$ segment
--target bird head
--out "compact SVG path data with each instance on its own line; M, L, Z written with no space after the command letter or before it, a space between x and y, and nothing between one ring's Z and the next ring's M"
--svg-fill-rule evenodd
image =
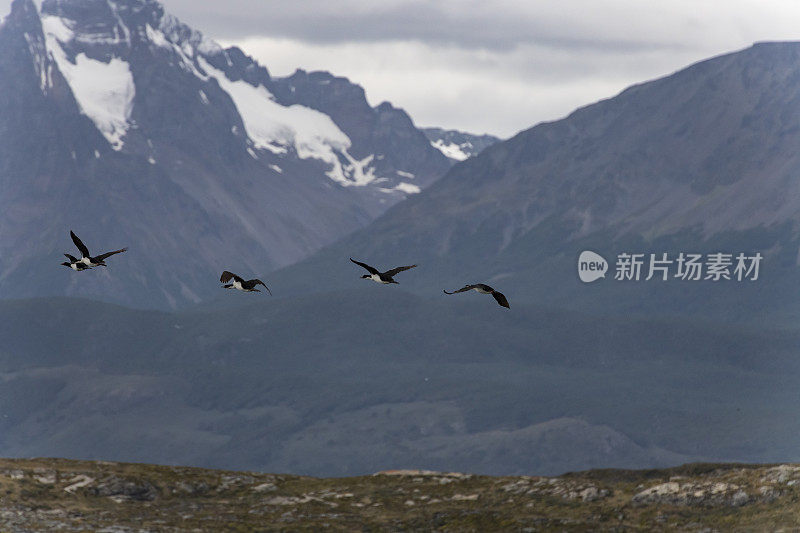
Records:
M368 275L366 274L361 276L361 279L370 279L371 277L371 275Z
M62 262L61 265L68 267L72 268L71 267L71 264L68 262Z

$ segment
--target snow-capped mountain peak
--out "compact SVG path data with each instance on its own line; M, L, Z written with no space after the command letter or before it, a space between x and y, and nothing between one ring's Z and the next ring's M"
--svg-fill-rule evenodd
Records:
M412 194L420 190L420 185L411 186L394 183L389 187L382 183L396 177L393 172L384 173L376 164L378 153L357 149L353 152L353 141L327 114L300 103L287 104L277 99L269 89L275 82L264 68L247 57L244 73L237 67L227 51L214 41L165 12L159 3L152 0L46 0L34 4L40 16L45 46L34 55L41 81L41 88L45 93L51 85L53 62L67 82L82 112L92 121L114 150L122 150L135 121L132 117L136 103L137 69L131 67L131 59L145 53L166 55L170 63L193 75L204 86L212 84L223 91L234 104L243 125L247 153L257 160L260 152L267 151L273 156L318 160L326 165L325 176L343 187L383 184L373 190L385 193ZM207 99L208 88L203 87L198 94ZM86 11L92 12L91 20L84 19Z
M130 127L130 119L135 93L135 85L129 64L118 56L107 57L107 61L92 58L84 52L73 53L70 58L70 45L75 42L82 43L113 45L124 43L130 46L130 36L126 28L120 33L119 26L114 25L114 38L104 38L101 34L87 34L76 33L71 27L70 20L56 15L42 15L41 20L43 33L45 38L48 68L42 77L42 91L52 86L52 62L53 60L69 85L83 113L93 121L97 128L108 141L113 149L120 150L123 145L123 138Z
M446 130L439 128L424 128L423 131L430 141L432 146L437 149L450 159L454 161L463 161L479 153L489 146L500 141L497 137L487 134L479 135L453 130Z
M101 282L89 291L122 290L115 300L173 307L202 298L204 284L191 281L217 270L219 253L243 258L240 268L259 271L289 264L365 224L405 197L419 192L447 171L452 163L432 146L404 111L386 103L371 108L362 87L326 72L297 72L285 78L272 77L267 69L235 47L224 49L213 40L169 15L155 0L14 0L10 14L0 28L0 190L0 287L23 271L36 272L27 262L42 253L41 223L34 214L48 211L51 227L59 221L76 229L90 225L111 239L118 230L131 247L159 254L166 271L132 254L126 258L132 265L141 260L128 278L129 286ZM169 227L174 238L154 234L153 228ZM74 294L78 287L66 284L57 294ZM209 244L197 253L187 249L200 242ZM37 203L22 214L17 209ZM15 254L3 254L12 245Z

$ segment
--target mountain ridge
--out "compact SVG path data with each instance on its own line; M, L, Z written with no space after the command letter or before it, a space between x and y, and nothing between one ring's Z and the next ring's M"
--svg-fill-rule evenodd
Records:
M476 155L488 147L502 140L495 136L488 134L484 134L480 135L456 130L431 127L427 127L422 130L431 142L431 144L452 160L461 161Z
M800 76L800 45L793 43L762 44L703 61L670 75L630 87L614 97L578 109L564 119L539 124L460 163L423 194L394 207L366 227L272 277L293 291L309 290L299 281L313 271L329 270L338 258L352 253L376 262L413 261L427 268L425 276L408 277L406 287L422 294L465 283L486 282L504 292L513 304L515 299L573 308L595 308L614 313L682 314L689 309L697 316L749 321L747 307L771 310L767 319L789 324L800 312L787 287L800 287L797 265L800 247L800 156L800 140L797 80ZM674 260L680 252L763 254L761 278L752 284L721 285L711 282L619 283L610 276L590 285L579 283L576 260L582 250L594 250L608 259L612 273L619 253L668 254Z
M91 245L103 247L102 241L122 241L132 249L114 268L125 271L116 281L107 273L97 276L87 295L134 305L173 308L199 301L215 291L213 281L225 267L262 272L290 263L366 223L389 206L434 182L451 164L421 133L405 112L390 105L369 107L362 88L324 72L278 78L235 47L226 50L165 12L159 3L151 0L42 0L16 0L0 31L4 45L0 65L4 100L0 108L0 189L4 191L0 224L0 289L4 296L78 294L78 280L46 277L43 262L71 248L55 228L73 229ZM238 264L220 264L219 256L240 258ZM41 231L43 212L48 214L47 230ZM199 243L202 249L190 253L190 243ZM348 108L359 118L348 121Z
M297 296L228 294L239 302L182 312L143 311L78 299L51 298L0 302L0 377L5 381L0 396L0 455L54 455L327 475L351 475L411 465L434 470L466 470L486 474L553 473L597 467L654 467L699 460L780 461L798 457L796 426L788 422L793 406L798 331L623 316L615 318L513 303L511 313L479 298L424 298L401 290L368 284L361 290ZM30 323L37 323L36 335L30 335Z

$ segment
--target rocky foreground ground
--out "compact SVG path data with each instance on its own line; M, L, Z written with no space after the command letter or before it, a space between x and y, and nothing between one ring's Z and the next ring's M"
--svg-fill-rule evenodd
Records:
M552 477L521 476L497 477L398 469L364 477L321 479L298 476L209 470L195 468L54 459L24 460L0 460L0 531L262 531L285 530L319 531L590 531L800 531L800 465L696 464L661 470L597 470Z

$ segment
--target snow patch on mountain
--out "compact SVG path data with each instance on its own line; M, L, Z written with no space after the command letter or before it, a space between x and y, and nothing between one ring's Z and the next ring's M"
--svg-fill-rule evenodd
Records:
M194 48L188 43L175 42L171 41L165 33L160 29L153 28L149 24L145 24L145 30L148 40L155 46L171 50L177 55L180 60L179 65L183 70L196 76L204 81L208 79L208 76L197 68L193 59L194 55Z
M176 43L181 42L196 50L200 53L207 56L213 56L224 52L222 47L212 39L206 37L202 33L187 26L171 14L165 13L162 17L160 21L158 30L162 32L171 43Z
M357 160L350 155L347 151L343 151L342 154L348 163L342 164L340 159L337 157L332 169L326 173L329 177L345 186L362 186L367 185L376 180L374 169L370 164L374 158L374 154L368 156L361 160Z
M110 33L103 31L95 33L85 32L75 33L74 40L82 44L97 45L116 45L123 44L131 45L130 31L115 9L112 9L112 13L117 21L117 24L113 26Z
M474 134L457 130L447 130L435 127L430 127L421 129L428 139L431 145L452 161L462 161L478 154L490 146L500 141L500 139L492 135L486 134Z
M416 194L421 192L421 188L413 184L405 182L401 182L401 183L395 186L394 190L402 192L409 194Z
M74 62L70 61L61 45L74 39L74 33L60 16L43 16L41 20L48 51L71 88L76 100L84 114L90 118L115 150L120 150L123 145L122 139L129 127L129 121L135 94L135 86L132 74L128 63L114 56L107 62L92 59L81 53L75 56Z
M198 57L201 68L215 79L223 90L228 93L238 110L248 135L257 148L267 148L275 144L296 146L299 155L303 150L307 157L317 157L321 159L329 159L332 154L331 147L344 150L350 146L350 140L333 122L327 115L301 105L283 106L274 101L272 94L264 86L254 86L242 80L230 81L225 73L215 68L202 58Z
M41 17L41 22L46 41L48 45L57 44L60 50L60 43L68 43L74 38L75 34L67 25L65 21L61 17L45 15Z
M199 54L197 60L199 65L232 99L241 117L248 136L256 148L265 149L277 154L286 153L288 147L292 147L300 159L315 158L328 163L332 168L325 173L328 177L344 186L364 186L375 180L374 168L370 167L375 155L370 155L360 160L355 159L347 151L351 146L351 140L338 127L329 116L316 110L298 104L284 106L275 101L273 95L262 85L254 86L243 80L231 81L224 72L211 65Z
M109 6L114 16L117 21L117 25L113 29L114 33L114 37L111 43L114 44L124 42L129 46L131 45L130 30L120 15L119 16L118 8L114 0L107 0ZM122 35L120 35L120 30L122 31Z
M47 89L51 85L52 81L51 71L52 67L48 58L46 46L38 37L25 32L24 36L34 63L34 68L40 80L40 88L45 93Z
M431 142L431 145L436 148L449 158L459 161L463 161L469 158L471 156L462 150L462 146L454 143L448 143L441 139Z
M150 26L149 24L146 24L145 27L146 36L151 43L159 47L168 48L172 48L172 43L169 42L163 32Z

